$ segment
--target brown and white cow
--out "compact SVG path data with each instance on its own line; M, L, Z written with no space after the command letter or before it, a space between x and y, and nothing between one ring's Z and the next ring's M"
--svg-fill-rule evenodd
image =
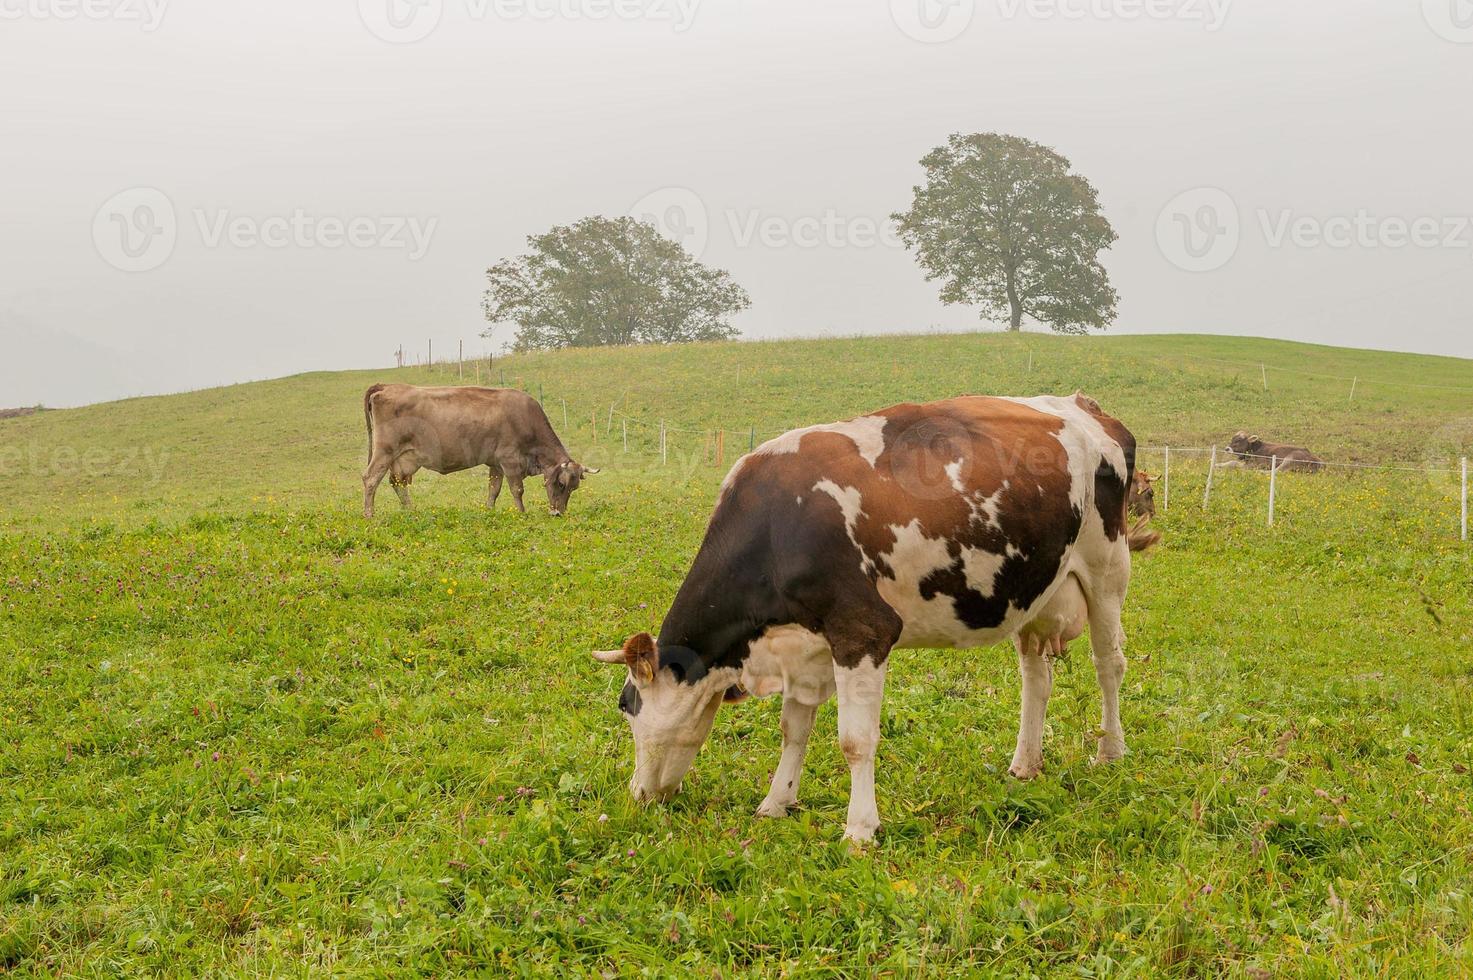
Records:
M1239 431L1232 437L1227 448L1235 459L1230 461L1247 468L1270 469L1276 460L1279 471L1317 472L1324 468L1322 460L1305 448L1284 444L1268 442L1256 435L1251 435L1244 431Z
M373 517L376 489L387 474L403 507L410 507L409 485L420 467L444 474L484 465L489 468L488 507L494 507L505 476L518 511L526 511L523 502L524 477L540 474L544 479L551 513L561 515L584 476L600 472L572 460L537 401L519 390L475 387L420 387L403 384L373 384L364 395L364 410L369 440L369 463L363 475L365 517Z
M795 801L804 754L817 707L837 692L840 744L852 774L846 837L867 841L879 826L874 790L874 765L888 657L892 648L974 648L1014 637L1022 676L1022 709L1012 774L1028 779L1042 770L1042 729L1053 677L1049 658L1089 623L1103 707L1097 761L1118 760L1126 750L1117 705L1124 664L1121 612L1130 572L1130 551L1154 544L1157 536L1127 525L1126 492L1133 476L1135 444L1129 431L1084 397L963 397L927 404L902 404L851 420L795 430L764 444L738 461L726 479L702 545L655 639L643 632L596 659L629 666L619 704L635 735L635 770L630 789L640 801L673 796L709 733L721 702L782 692L782 756L759 816L782 816Z

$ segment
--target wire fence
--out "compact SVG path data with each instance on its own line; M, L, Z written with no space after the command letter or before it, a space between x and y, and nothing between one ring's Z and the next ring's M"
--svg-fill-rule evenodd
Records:
M810 422L770 426L690 425L669 417L641 418L619 407L629 399L628 391L605 408L599 407L570 409L567 397L558 396L564 430L571 430L579 419L587 420L594 443L616 441L622 453L639 453L645 446L659 457L661 465L668 464L674 436L699 439L700 460L719 467L769 440ZM1142 453L1158 453L1162 460L1160 479L1163 512L1171 508L1172 458L1207 456L1201 506L1204 511L1210 507L1216 474L1227 467L1267 475L1265 520L1268 526L1276 524L1279 474L1289 467L1303 467L1303 461L1234 451L1220 446L1160 446L1143 448ZM1387 381L1375 378L1326 374L1260 362L1256 364L1182 352L1168 356L1246 370L1258 369L1265 390L1269 387L1269 371L1349 384L1348 399L1353 402L1357 389L1370 386L1473 394L1473 387ZM1469 539L1467 458L1463 455L1444 466L1315 459L1314 466L1324 469L1459 477L1459 525L1461 541ZM517 388L534 395L550 411L544 383L518 374L509 375L493 358L463 358L418 365L455 371L461 383L490 384ZM1131 356L1175 368L1165 357ZM1028 373L1034 370L1035 351L1026 349Z

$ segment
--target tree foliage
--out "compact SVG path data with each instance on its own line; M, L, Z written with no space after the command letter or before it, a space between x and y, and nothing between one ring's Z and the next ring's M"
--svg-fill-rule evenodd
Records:
M1025 315L1063 333L1085 333L1091 328L1104 329L1116 314L1117 295L1097 257L1118 238L1100 210L1095 189L1084 177L1072 172L1069 161L1051 149L1019 137L991 133L954 136L923 158L925 184L916 187L910 210L893 215L905 244L914 250L928 280L944 279L940 297L947 303L976 305L985 320L1007 319L1011 330L1020 330Z
M529 253L501 261L487 271L488 286L482 304L487 321L516 323L518 330L513 347L518 350L728 339L738 334L727 319L751 305L747 293L724 271L702 265L678 244L661 236L653 226L630 217L609 218L594 216L528 238Z

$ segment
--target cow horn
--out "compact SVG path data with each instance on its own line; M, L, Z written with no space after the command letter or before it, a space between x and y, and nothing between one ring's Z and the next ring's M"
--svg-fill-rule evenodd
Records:
M601 472L600 468L590 467L585 467L583 471L584 475L595 475Z
M625 653L622 649L615 650L593 651L592 656L597 660L603 663L616 664L622 665L626 663Z

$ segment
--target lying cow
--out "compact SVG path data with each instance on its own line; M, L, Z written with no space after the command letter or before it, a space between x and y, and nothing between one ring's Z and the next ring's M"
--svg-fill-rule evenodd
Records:
M561 515L584 476L599 473L572 460L537 401L519 390L472 387L419 387L402 384L374 384L363 396L369 442L369 463L363 475L365 517L373 517L376 489L387 474L403 507L410 507L409 485L420 467L445 475L485 464L489 468L488 507L495 506L505 476L517 509L524 512L523 478L539 474L543 477L552 514Z
M1228 462L1236 462L1247 468L1270 469L1277 458L1277 468L1282 471L1317 472L1323 468L1323 461L1305 448L1283 444L1267 442L1258 437L1239 430L1230 440L1228 448L1234 459Z
M1128 512L1136 516L1146 518L1155 517L1153 477L1143 470L1135 470L1127 500Z
M700 549L655 639L645 632L595 658L629 667L619 704L634 733L636 766L630 789L638 800L665 799L676 793L724 702L782 692L782 755L759 816L782 816L793 803L816 708L837 692L839 739L852 776L846 838L870 840L879 826L874 790L874 765L888 657L892 648L980 647L1015 637L1023 685L1020 728L1010 773L1026 780L1042 771L1042 729L1052 683L1051 656L1090 623L1095 667L1103 704L1096 761L1118 760L1125 751L1117 698L1125 666L1121 612L1130 572L1130 550L1149 547L1159 536L1127 526L1126 494L1133 478L1135 443L1127 429L1086 396L1025 398L964 397L922 405L904 404L848 421L795 430L764 444L738 461L726 479Z

